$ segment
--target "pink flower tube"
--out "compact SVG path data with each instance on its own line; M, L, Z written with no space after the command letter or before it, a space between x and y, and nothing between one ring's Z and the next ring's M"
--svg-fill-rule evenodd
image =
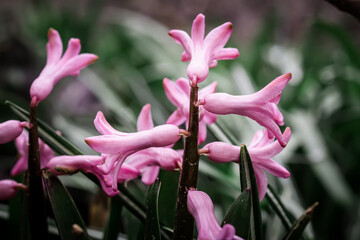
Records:
M151 129L133 133L123 133L114 129L109 125L101 112L100 111L95 119L94 123L99 132L105 135L86 138L85 140L89 146L98 152L108 155L104 164L98 167L104 174L108 174L115 165L116 167L113 177L113 188L116 189L117 177L121 167L127 157L128 157L136 152L152 147L163 147L171 145L178 141L182 132L179 128L171 124L162 125Z
M187 196L187 204L188 210L195 220L198 232L198 240L225 240L223 239L232 240L238 240L243 239L235 235L235 230L233 226L229 224L227 224L222 227L218 223L214 213L214 207L212 202L209 196L205 193L201 191L193 190L189 190Z
M112 185L112 175L105 175L99 170L97 166L103 164L104 160L105 162L106 155L99 156L89 155L80 155L68 156L64 155L62 156L54 157L46 164L46 168L51 172L56 175L61 175L78 173L76 172L80 171L86 173L90 173L96 176L98 179L104 192L109 196L113 196L118 194L118 190L113 190ZM133 176L134 174L133 170L129 168L122 168L124 175L129 175ZM137 172L134 173L137 174Z
M9 179L4 179L6 180L0 180L0 200L6 200L11 198L15 196L19 189L20 190L26 190L27 187L24 185L13 180Z
M182 61L190 61L187 70L187 74L193 86L196 86L200 82L204 81L207 77L209 72L209 68L214 68L217 64L217 60L233 59L239 56L238 50L234 48L224 48L232 32L232 24L228 22L212 30L204 39L205 25L205 16L199 13L193 22L191 33L191 37L185 32L181 30L173 30L169 31L169 35L184 48L184 52L182 54Z
M15 143L18 153L18 159L11 171L11 175L14 176L19 174L28 169L28 156L29 144L28 146L29 139L29 135L27 131L23 131L21 135L17 138L16 137ZM39 138L38 143L39 141L40 162L41 168L44 168L49 160L55 156L55 154L53 150Z
M0 144L2 144L7 143L16 139L22 132L24 127L30 128L30 123L28 122L22 122L15 120L9 120L0 124Z
M32 104L37 104L45 99L49 95L53 88L56 83L63 78L67 76L77 76L81 70L98 59L96 55L87 53L83 54L79 54L81 47L80 40L72 37L69 41L67 50L62 57L63 47L61 39L59 33L55 30L51 28L48 32L48 42L46 47L47 51L47 60L46 64L44 68L38 77L34 81L31 86L30 90L30 94L32 99Z
M186 122L186 128L188 128L189 115L189 111L190 87L187 79L183 78L179 78L175 83L168 79L164 77L163 83L164 89L167 97L177 108L168 119L166 123L171 124L178 126ZM206 140L207 132L206 125L214 123L218 117L216 115L206 110L203 106L199 106L200 117L199 120L199 131L198 144L202 143ZM212 83L199 91L199 99L202 99L208 95L216 91L217 82Z
M224 115L229 114L236 114L246 116L254 120L259 124L267 128L270 132L270 139L274 134L281 145L285 147L287 143L282 136L280 129L278 125L282 126L284 124L282 115L277 106L277 105L280 100L281 92L291 78L291 74L287 73L277 78L261 90L253 94L249 95L235 96L224 93L216 93L207 95L202 102L206 110L215 114L220 114Z
M257 131L248 147L248 151L252 161L257 183L260 202L264 198L267 187L267 178L264 170L278 177L285 178L289 178L290 174L288 170L272 159L271 159L282 151L284 147L281 146L278 141L274 141L274 138L268 139L268 130L260 130ZM198 150L200 154L204 154L211 160L218 163L233 162L238 162L240 155L240 147L231 145L223 142L213 142L208 144L202 149ZM291 136L291 131L289 127L284 131L283 138L284 140L289 141Z

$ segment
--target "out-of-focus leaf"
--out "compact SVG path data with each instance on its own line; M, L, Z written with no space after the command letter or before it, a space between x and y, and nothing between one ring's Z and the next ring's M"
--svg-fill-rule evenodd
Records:
M251 189L244 189L239 196L233 203L226 213L222 223L221 225L230 224L234 226L236 230L236 235L237 235L243 238L247 238L249 235L250 226L251 206Z
M297 240L301 238L304 231L307 225L310 221L312 218L312 216L316 206L318 205L318 201L311 206L311 207L306 210L302 216L298 219L290 230L284 238L284 240Z
M118 234L120 230L121 217L122 205L118 198L111 198L110 209L110 213L105 227L104 232L103 240L117 240Z
M128 107L116 94L106 83L106 82L89 69L85 69L79 77L80 81L82 81L101 102L105 106L113 112L125 127L128 130L134 130L134 124L136 121L135 117L132 111Z
M146 203L146 213L145 230L145 234L144 239L148 240L157 239L161 239L160 232L159 218L158 209L158 202L161 183L159 179L157 179L150 187L147 198Z
M242 145L240 151L240 160L239 158L241 184L241 188L243 191L250 188L251 192L251 210L250 225L249 234L247 239L262 240L263 236L261 212L259 203L259 199L256 179L252 164L252 162L246 147L245 145Z
M80 214L71 197L66 189L62 184L58 178L50 173L44 172L43 177L46 189L55 217L57 225L61 238L65 240L78 239L91 239L88 235L86 230L86 226Z
M83 152L80 150L78 148L65 138L61 136L54 130L38 118L37 117L38 125L38 129L40 138L54 150L58 153L60 154L67 155L83 155ZM24 121L29 121L29 112L25 110L17 105L9 101L6 101L6 103L10 108L17 116L20 119Z
M289 231L292 225L292 223L295 219L291 214L291 213L287 211L280 199L274 191L272 187L269 185L265 196L268 201L269 201L270 205L277 215L278 215L286 229Z

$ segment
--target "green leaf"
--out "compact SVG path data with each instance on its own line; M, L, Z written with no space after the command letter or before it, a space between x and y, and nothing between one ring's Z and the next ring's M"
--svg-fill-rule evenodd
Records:
M146 202L146 213L145 230L145 234L144 239L148 240L157 239L161 239L160 232L159 218L158 207L159 192L160 192L161 183L159 179L157 179L150 187Z
M65 240L80 239L91 239L88 235L86 231L86 226L80 214L71 197L66 189L58 178L50 173L44 172L43 177L47 193L52 207L57 225L61 238Z
M103 240L117 240L118 234L120 230L121 217L122 205L118 198L111 198L110 209L110 213L105 227L104 232Z
M236 230L236 235L237 235L243 238L247 238L249 235L250 224L251 204L251 189L249 188L244 190L243 190L237 199L236 199L228 210L225 216L221 225L230 224L234 226Z
M38 124L38 130L40 138L55 151L59 154L66 155L83 155L84 153L78 148L65 138L61 136L53 129L46 124L44 122L37 118ZM27 121L29 121L29 112L25 110L17 105L9 101L6 101L6 103L10 108L17 116L20 120Z
M251 159L245 145L242 145L240 152L240 168L241 188L243 192L246 189L250 188L251 192L251 206L250 229L250 233L248 239L259 240L263 240L262 223L261 212L259 204L259 199L257 186L255 174L253 168Z
M295 221L295 217L288 211L287 210L279 197L274 191L272 187L269 184L268 187L265 198L266 197L270 205L275 212L279 217L285 227L288 231L291 229L292 223L293 222Z
M318 204L318 202L315 202L311 207L307 209L304 213L295 223L291 229L288 233L284 238L284 240L297 240L301 238L304 231L307 225L310 221L312 218L313 213Z

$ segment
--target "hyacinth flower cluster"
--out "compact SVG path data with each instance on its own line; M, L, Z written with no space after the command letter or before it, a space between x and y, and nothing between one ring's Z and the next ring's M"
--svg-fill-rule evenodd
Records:
M272 159L285 148L291 137L291 131L289 127L282 133L279 126L284 125L284 119L278 107L282 91L292 77L289 73L278 77L258 92L249 95L235 96L225 93L216 93L217 82L213 82L200 90L197 84L206 80L209 74L209 68L215 68L219 60L230 60L239 57L238 49L225 47L232 32L232 24L228 22L212 30L205 36L205 17L200 13L194 20L190 36L182 30L170 30L169 35L185 49L180 59L189 63L186 73L188 78L180 78L173 82L167 78L163 79L164 91L169 100L176 108L164 124L155 127L152 119L150 103L142 108L137 121L137 132L121 132L112 127L100 110L95 116L94 125L100 135L85 138L85 142L99 155L64 155L56 156L52 149L37 137L36 106L48 97L57 82L67 76L77 76L81 70L98 59L96 55L86 53L80 54L81 45L78 39L71 38L66 51L62 56L63 48L59 33L53 29L48 31L47 58L46 66L30 87L30 122L22 122L11 120L0 124L0 144L6 143L14 140L20 156L11 172L13 176L27 170L29 171L29 185L32 186L32 176L41 180L31 169L46 169L48 173L55 175L66 175L81 172L95 175L103 191L109 196L119 195L118 184L141 177L143 184L150 185L155 182L161 169L169 171L180 170L180 175L175 220L174 239L192 239L192 228L194 219L198 230L198 239L242 239L236 233L234 226L227 224L221 227L215 217L213 203L206 193L196 190L199 156L204 155L216 163L234 162L239 163L240 147L221 142L208 143L199 150L198 145L205 143L207 136L207 125L215 123L218 115L236 114L252 119L266 129L257 131L248 147L255 173L260 202L264 198L267 187L267 178L265 171L282 178L290 178L290 173L282 166ZM12 180L1 180L0 185L0 199L12 198L18 190L28 191L28 187ZM184 135L184 150L176 150L172 148L180 139ZM187 130L179 128L184 123ZM28 128L30 132L22 131L24 127Z

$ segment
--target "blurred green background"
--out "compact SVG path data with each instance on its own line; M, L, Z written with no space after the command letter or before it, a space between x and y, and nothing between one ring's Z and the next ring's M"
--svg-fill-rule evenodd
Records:
M92 122L97 111L103 111L108 120L120 130L134 131L138 113L144 104L150 103L155 124L163 124L175 108L167 99L162 88L162 80L165 76L175 81L178 77L186 77L186 64L180 61L181 48L167 35L168 29L183 29L190 33L192 21L200 11L206 15L206 32L227 21L233 22L233 34L226 46L239 48L240 57L233 61L221 61L217 67L211 70L208 79L201 87L212 81L218 81L218 91L234 94L248 94L260 89L280 74L292 72L293 78L285 89L279 106L285 118L285 126L290 126L293 133L289 145L276 159L287 167L292 174L290 179L276 179L269 175L269 182L274 186L289 210L298 216L309 206L315 202L319 203L307 232L312 239L360 239L360 190L359 186L360 156L360 87L359 22L324 1L234 1L203 0L199 1L78 1L0 1L0 122L15 118L3 101L9 100L27 109L29 102L29 87L46 63L46 53L47 31L51 26L59 31L65 47L70 37L81 38L82 52L96 53L100 59L77 77L66 78L58 84L48 99L40 105L39 116L87 153L95 153L84 143L83 138L97 134ZM205 158L201 158L198 189L208 193L216 204L215 210L219 221L239 192L238 166L234 164L215 165ZM97 193L97 189L86 180L75 176L62 179L71 188L87 223L101 230L102 223L94 223L91 208L102 202L105 213L109 201ZM162 188L160 195L160 218L172 227L178 173L161 172ZM252 136L260 126L240 116L221 116L217 122L241 144L249 144ZM265 239L282 239L284 229L278 217L274 215L265 199L262 203ZM1 146L0 179L7 178L16 158L16 151L12 142ZM129 239L141 239L142 224L124 210L122 227ZM128 184L143 202L147 188L139 180ZM207 142L213 141L214 137L210 132ZM80 189L90 194L79 194Z

